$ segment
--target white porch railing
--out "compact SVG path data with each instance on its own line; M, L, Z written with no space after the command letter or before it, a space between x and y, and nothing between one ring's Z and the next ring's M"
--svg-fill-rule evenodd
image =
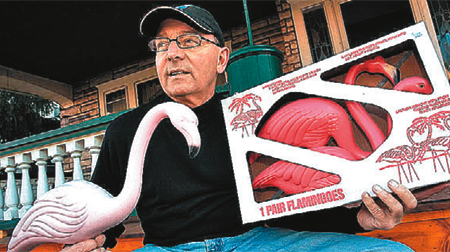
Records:
M96 163L105 131L110 122L120 114L115 114L48 132L0 145L0 172L6 172L6 180L0 181L0 220L10 220L20 218L32 207L34 201L50 189L60 185L71 179L76 180L89 179ZM30 178L30 169L37 170L37 178ZM47 171L48 166L54 167L54 175L50 177Z

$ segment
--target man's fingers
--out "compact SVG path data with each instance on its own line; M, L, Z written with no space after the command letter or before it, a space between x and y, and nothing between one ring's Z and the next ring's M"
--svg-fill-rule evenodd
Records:
M100 235L94 239L91 239L80 242L73 245L62 250L61 252L77 252L100 251L104 251L104 248L98 248L104 243L105 239L104 235Z
M365 192L364 194L363 192L362 199L364 204L368 211L371 213L375 220L378 219L382 219L385 217L385 213L384 212L381 208L369 194L370 193Z
M417 200L413 193L404 186L398 183L398 182L394 180L390 180L388 184L388 187L398 196L402 203L405 209L412 209L416 207L417 205Z
M373 187L373 191L386 206L389 210L390 214L394 219L394 221L400 221L403 216L404 207L403 206L394 196L385 190L383 189L378 185L374 185Z
M95 240L97 244L97 247L100 247L105 243L106 239L105 235L100 235L96 237Z

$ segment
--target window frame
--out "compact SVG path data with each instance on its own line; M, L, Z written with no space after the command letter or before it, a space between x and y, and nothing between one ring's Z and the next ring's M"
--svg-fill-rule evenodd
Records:
M153 76L143 79L141 79L135 82L134 83L134 89L136 90L134 90L136 98L136 106L139 106L139 100L138 89L138 85L143 84L149 81L151 81L157 79L157 76ZM162 87L161 88L162 90Z
M108 95L121 90L125 90L125 98L126 110L128 110L129 105L128 101L129 99L128 97L127 86L120 86L114 89L110 90L109 89L106 93L105 91L103 98L105 106L105 115L116 113L117 112L108 112L107 109L109 103L107 101L107 97Z
M152 67L117 79L115 79L99 85L97 87L99 95L99 99L100 115L103 116L108 115L106 108L106 95L117 90L125 88L126 93L127 105L127 110L138 107L137 92L137 85L141 83L152 79L157 78L156 67Z

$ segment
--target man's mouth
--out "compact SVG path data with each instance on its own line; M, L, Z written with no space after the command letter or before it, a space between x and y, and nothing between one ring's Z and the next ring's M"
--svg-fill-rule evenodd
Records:
M169 73L169 77L172 77L184 74L189 74L189 72L184 71L180 70L178 71L173 71Z

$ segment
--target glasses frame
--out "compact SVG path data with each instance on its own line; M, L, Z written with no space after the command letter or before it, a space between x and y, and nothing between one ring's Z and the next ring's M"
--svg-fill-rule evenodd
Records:
M183 34L178 36L174 39L171 39L167 37L155 37L150 40L148 44L148 49L149 47L150 51L157 52L162 52L167 51L171 43L171 42L175 41L179 49L187 49L194 48L202 45L201 41L204 40L213 44L219 47L220 47L218 43L212 40L206 38L198 34ZM199 38L200 41L198 45L192 46L182 47L178 39L181 37L185 37L183 36L194 36L198 38ZM152 48L151 43L156 40L160 40L158 39L167 39L169 42L166 50L157 50L156 47L154 51Z

